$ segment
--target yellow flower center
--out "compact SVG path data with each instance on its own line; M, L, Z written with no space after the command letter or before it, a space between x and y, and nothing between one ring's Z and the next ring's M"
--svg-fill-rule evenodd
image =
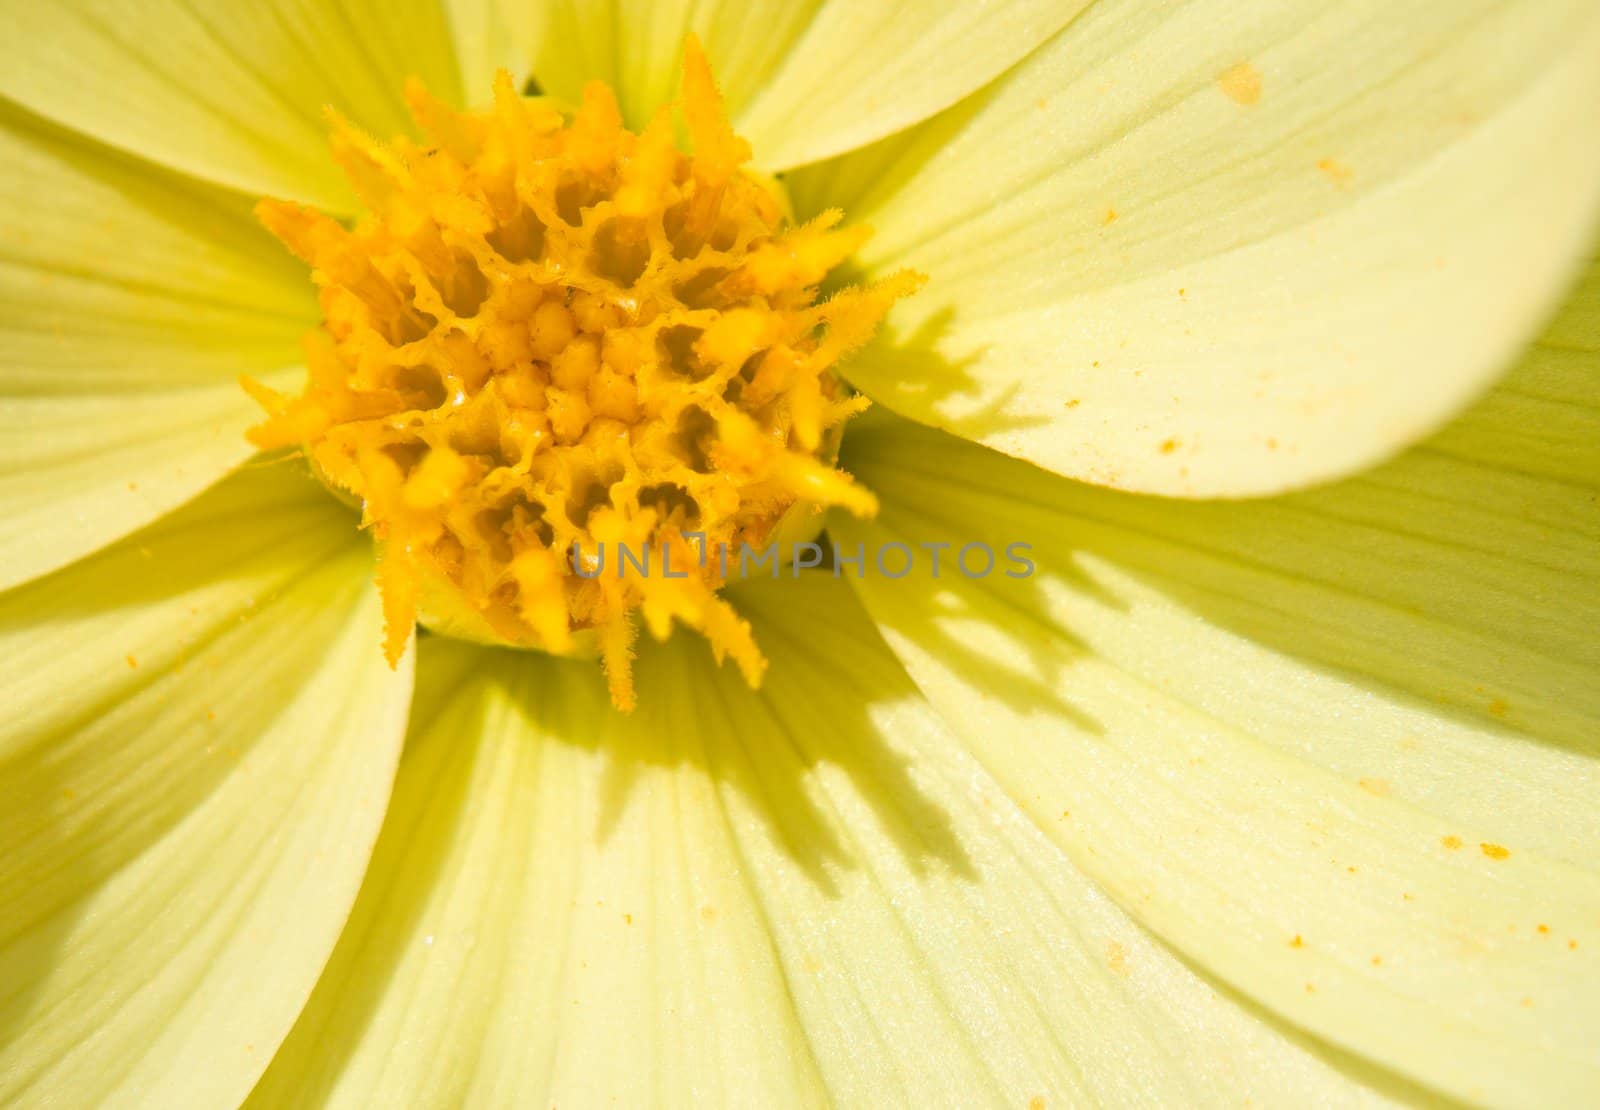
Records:
M818 283L865 239L868 228L840 229L838 211L789 227L777 187L741 170L751 150L731 129L703 53L689 41L680 103L694 155L677 150L670 105L637 134L625 130L612 90L594 82L570 122L552 106L518 96L507 74L498 75L492 110L458 114L412 83L406 94L427 146L401 138L383 145L334 117L333 150L368 211L352 228L296 204L265 199L256 209L264 224L315 271L325 325L306 340L308 386L294 398L245 381L269 415L249 436L260 447L300 446L324 482L357 498L376 541L389 661L397 662L417 620L439 632L560 653L599 652L618 707L633 706L630 661L639 618L660 638L678 621L699 631L756 686L766 665L746 623L717 592L729 567L726 551L767 545L781 521L836 505L868 515L876 501L831 464L842 422L865 406L833 377L836 362L868 339L891 304L921 283L911 272L818 300Z

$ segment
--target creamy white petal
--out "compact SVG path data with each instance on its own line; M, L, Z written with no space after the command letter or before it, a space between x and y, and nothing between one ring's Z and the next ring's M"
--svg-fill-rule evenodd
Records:
M854 1105L1166 1101L1172 1104L1370 1102L1393 1088L1220 995L1096 891L967 756L906 680L845 585L821 574L747 585L736 593L772 663L759 696L685 639L641 649L635 716L614 713L594 666L424 641L416 724L372 871L345 936L307 1011L255 1094L256 1104L475 1104Z
M168 519L71 568L0 596L0 796L7 800L0 818L0 1101L10 1105L225 1105L246 1096L309 995L357 893L384 810L404 730L410 683L409 659L396 674L383 663L368 547L346 512L305 476L281 467L236 476Z
M1102 0L991 88L905 135L797 176L791 182L801 214L836 205L878 229L859 257L868 274L909 265L931 276L926 289L894 310L894 332L850 367L854 381L893 409L1078 479L1134 490L1196 496L1268 493L1340 476L1382 459L1433 430L1506 368L1554 307L1579 262L1600 205L1600 145L1590 140L1600 89L1600 9L1587 0L1435 0L1397 5L1381 0L1302 0L1275 4L1204 0L1182 5Z
M1259 503L1192 504L1122 494L1077 484L909 422L876 419L851 432L844 462L885 504L879 523L834 522L839 543L948 543L939 580L929 577L930 549L917 548L923 570L896 582L874 572L854 583L923 690L987 768L1063 850L1136 918L1201 966L1290 1021L1439 1090L1489 1104L1573 1103L1600 1084L1600 1053L1591 1034L1600 1018L1600 731L1600 524L1595 489L1600 467L1600 281L1593 272L1566 317L1503 386L1444 433L1372 474L1320 490ZM1001 560L989 577L966 578L955 560L970 543L988 543ZM1038 573L1008 579L1005 546L1017 541ZM974 574L986 564L977 547L966 555Z

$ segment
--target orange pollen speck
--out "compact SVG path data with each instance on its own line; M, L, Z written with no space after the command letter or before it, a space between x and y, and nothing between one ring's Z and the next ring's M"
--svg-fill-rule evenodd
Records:
M731 655L753 687L766 667L747 624L719 595L724 552L765 545L781 522L837 505L863 516L876 510L874 497L831 464L843 422L866 406L833 376L838 361L868 341L891 305L923 281L908 271L819 300L819 283L866 239L868 228L841 229L837 210L791 227L773 187L741 169L751 150L732 130L699 44L689 40L680 103L694 155L677 150L670 105L637 134L625 129L612 90L592 82L571 120L544 102L522 99L502 71L491 110L456 113L411 83L407 97L426 142L378 142L333 117L333 151L368 211L352 228L294 203L262 200L258 218L315 272L325 324L305 341L309 383L296 398L244 381L269 416L249 434L258 447L301 447L324 482L357 498L377 542L388 660L397 663L418 619L438 631L491 642L603 657L615 704L632 708L631 656L639 617L659 639L678 621L706 635L718 659ZM619 573L621 549L651 560L648 573Z

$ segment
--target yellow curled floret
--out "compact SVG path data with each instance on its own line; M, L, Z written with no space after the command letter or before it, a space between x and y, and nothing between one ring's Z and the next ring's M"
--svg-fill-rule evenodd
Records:
M639 618L660 638L678 621L699 631L756 686L766 665L747 624L719 594L725 551L764 545L787 513L841 506L862 516L876 510L873 497L830 463L840 424L865 405L833 376L837 361L868 340L892 303L921 284L912 272L819 300L818 283L864 241L867 228L841 229L838 211L790 227L773 187L741 169L751 151L730 127L704 55L690 40L680 101L694 155L677 150L670 105L636 135L625 128L612 90L593 82L571 120L547 104L519 96L506 73L498 75L492 110L457 113L412 82L406 94L425 141L378 142L332 115L333 151L367 210L353 228L298 204L264 199L256 210L264 224L314 270L325 324L305 341L309 382L298 397L244 382L269 415L248 434L260 448L301 447L324 482L357 498L377 544L387 659L397 663L417 621L445 632L558 653L599 652L618 707L632 708L631 656ZM655 558L649 573L617 574L620 547Z

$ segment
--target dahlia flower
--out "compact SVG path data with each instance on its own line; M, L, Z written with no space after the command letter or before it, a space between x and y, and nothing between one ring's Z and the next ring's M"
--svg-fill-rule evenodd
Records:
M1586 1104L1600 1095L1600 270L1588 262L1600 206L1600 11L1591 0L1086 0L717 2L8 0L0 96L0 1101L8 1105L1107 1105Z

